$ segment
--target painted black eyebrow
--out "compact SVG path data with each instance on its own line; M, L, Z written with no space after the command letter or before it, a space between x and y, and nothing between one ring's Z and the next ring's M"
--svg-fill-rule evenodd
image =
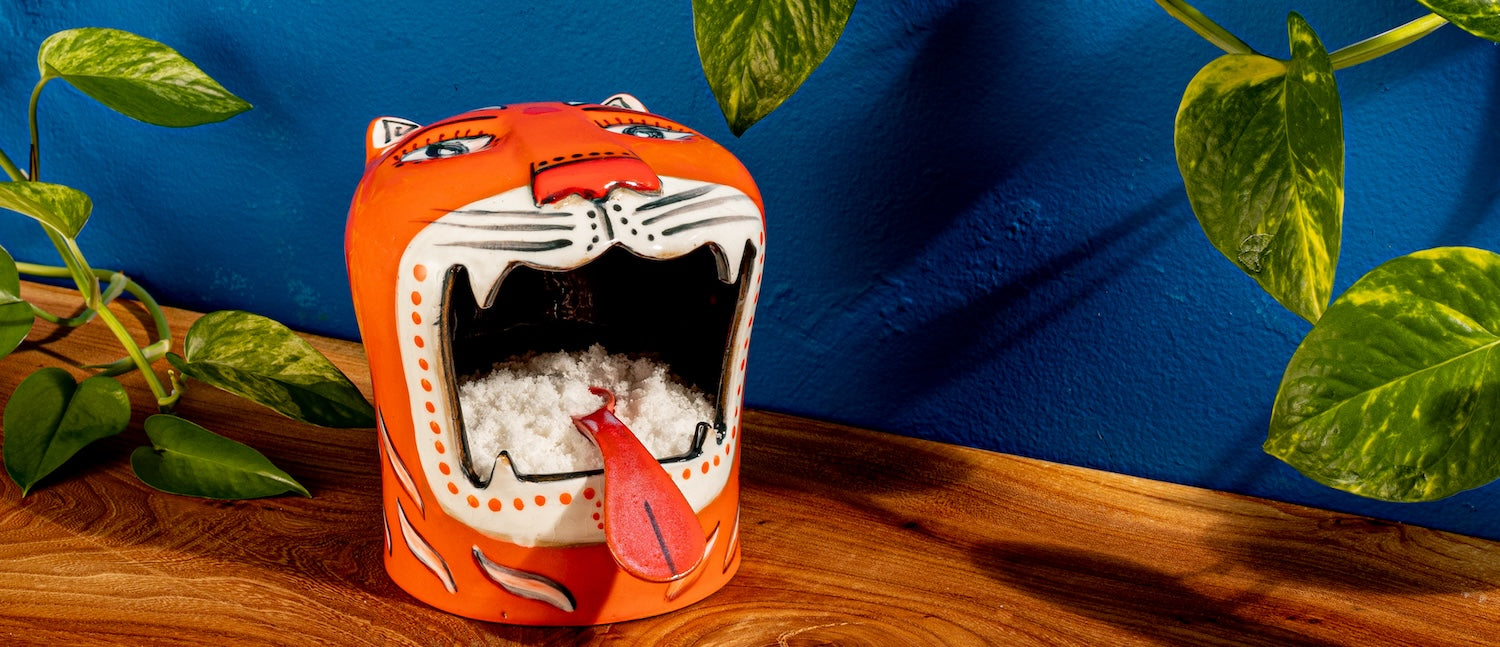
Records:
M462 123L472 121L496 119L498 115L477 115L475 116L451 119L452 120L438 122L425 127L424 130L430 128L442 127L458 123Z

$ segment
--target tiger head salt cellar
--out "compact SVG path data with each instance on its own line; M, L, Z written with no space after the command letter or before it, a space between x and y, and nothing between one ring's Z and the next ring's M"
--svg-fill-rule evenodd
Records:
M725 149L685 126L647 112L635 98L620 94L599 104L529 103L475 110L423 126L402 119L376 118L367 131L367 165L350 210L345 245L353 297L372 373L379 420L387 572L404 590L435 607L472 618L520 624L571 625L605 623L653 615L694 603L722 587L737 570L741 404L750 331L763 262L764 228L761 197L743 166Z

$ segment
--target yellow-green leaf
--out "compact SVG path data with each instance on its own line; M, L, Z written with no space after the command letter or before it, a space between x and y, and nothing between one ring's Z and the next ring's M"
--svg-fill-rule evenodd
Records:
M100 28L81 28L59 32L46 39L39 50L38 63L43 78L60 78L106 106L135 119L160 126L185 127L221 121L250 109L251 105L230 92L177 51L159 42L120 30Z
M1392 501L1432 501L1500 478L1500 255L1472 248L1439 248L1390 260L1360 279L1329 308L1292 356L1277 393L1265 450L1318 482L1363 496Z
M1175 141L1178 163L1192 208L1210 242L1285 307L1315 323L1330 300L1341 238L1344 151L1339 96L1326 50L1306 22L1294 12L1288 19L1292 58L1287 62L1253 54L1224 55L1203 68L1189 84L1177 114Z
M693 0L694 30L701 63L710 87L734 135L740 135L790 97L821 63L837 42L855 6L855 0Z
M19 182L0 182L0 208L12 210L32 218L66 238L76 238L90 217L92 206L91 199L82 192L67 186L40 182L23 181Z
M1493 0L1417 0L1420 4L1467 32L1488 40L1500 42L1500 3Z

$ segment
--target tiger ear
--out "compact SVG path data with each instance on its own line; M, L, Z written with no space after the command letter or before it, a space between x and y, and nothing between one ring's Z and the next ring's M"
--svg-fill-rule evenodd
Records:
M643 103L630 94L620 93L612 96L604 100L601 105L626 109L641 112L648 112Z
M367 163L401 140L408 134L420 127L416 122L394 117L380 117L373 120L368 126L366 142L367 154Z

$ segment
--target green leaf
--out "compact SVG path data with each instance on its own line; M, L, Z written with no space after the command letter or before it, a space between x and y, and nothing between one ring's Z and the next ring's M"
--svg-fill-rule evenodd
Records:
M374 409L355 386L329 361L284 325L265 317L241 311L222 311L206 314L192 325L184 339L184 356L168 354L168 361L184 374L269 407L291 418L323 426L364 428L374 426Z
M1417 0L1420 4L1467 32L1488 40L1500 42L1500 4L1492 0Z
M1277 395L1265 450L1321 483L1363 496L1392 501L1427 501L1479 486L1500 477L1500 305L1500 255L1470 248L1439 248L1390 260L1359 280L1328 309L1291 358Z
M38 63L43 79L61 78L87 95L116 111L138 120L160 126L185 127L221 121L250 109L250 105L224 88L185 57L166 45L125 31L100 28L81 28L59 32L46 39L39 50Z
M1192 207L1209 241L1281 304L1314 323L1324 311L1331 296L1340 243L1343 200L1343 138L1339 96L1326 50L1302 18L1293 12L1288 18L1292 60L1281 61L1253 54L1224 55L1203 68L1189 84L1177 114L1175 143L1178 163Z
M17 212L37 220L46 227L69 239L76 238L89 219L92 209L91 199L82 192L67 186L40 182L0 182L0 207Z
M837 42L854 8L855 0L693 0L694 30L701 63L709 85L734 135L740 135L791 96L828 54Z
M131 456L131 465L138 478L153 488L170 493L214 499L243 499L264 497L294 492L311 497L306 488L251 447L216 434L186 420L171 415L157 414L145 420L145 431L154 447L138 447Z
M0 247L0 357L4 357L17 348L30 332L35 318L30 304L21 299L19 275L14 260L3 247Z
M131 412L128 396L118 381L105 377L91 377L78 384L64 369L49 367L37 371L18 384L3 413L4 437L3 456L8 474L22 489L23 497L37 483L90 443L120 433L128 424Z

